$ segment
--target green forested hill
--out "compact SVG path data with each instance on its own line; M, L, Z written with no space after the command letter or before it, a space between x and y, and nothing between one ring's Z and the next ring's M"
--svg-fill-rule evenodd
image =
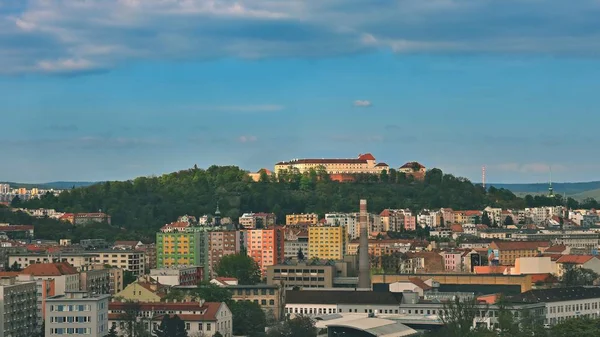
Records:
M284 215L290 213L315 212L320 214L336 211L344 212L357 211L359 199L367 198L370 212L379 212L385 208L409 208L413 209L449 207L456 209L481 209L488 205L504 207L522 207L562 203L558 200L541 197L521 199L508 190L491 188L487 191L465 179L442 173L439 169L429 170L424 181L415 181L395 171L379 176L359 176L356 182L350 183L331 182L323 171L303 175L295 174L280 175L277 181L271 181L265 174L260 182L252 182L243 170L232 166L221 167L213 166L205 170L195 168L155 177L141 177L130 181L101 183L87 187L69 190L56 197L48 195L39 200L28 201L24 206L30 208L50 208L70 212L95 212L101 210L111 215L113 224L127 229L145 233L153 232L166 223L174 221L180 215L187 214L199 216L213 213L218 202L223 215L236 219L244 212L275 212L279 219L284 219Z

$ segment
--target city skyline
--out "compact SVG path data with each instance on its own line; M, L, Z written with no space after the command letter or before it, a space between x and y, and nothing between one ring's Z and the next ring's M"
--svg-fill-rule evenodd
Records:
M367 152L394 168L413 160L480 183L482 166L486 165L486 181L493 183L547 183L551 165L553 182L597 181L600 159L593 157L600 115L593 111L600 101L594 89L600 84L598 2L585 0L575 5L555 0L543 2L518 0L508 2L435 0L427 2L412 0L385 3L359 0L326 2L218 1L102 1L31 0L0 5L0 64L0 88L3 131L0 135L0 180L26 183L121 180L176 171L198 165L236 165L253 172L293 158L353 158Z

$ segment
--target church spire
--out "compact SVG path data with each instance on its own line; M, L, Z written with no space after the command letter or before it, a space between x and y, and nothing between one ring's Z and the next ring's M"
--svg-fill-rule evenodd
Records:
M551 165L549 168L549 186L548 190L549 192L548 196L551 197L555 197L552 185L552 174Z
M219 201L217 201L217 204L215 212L214 221L214 226L220 226L221 224L221 213L219 207Z

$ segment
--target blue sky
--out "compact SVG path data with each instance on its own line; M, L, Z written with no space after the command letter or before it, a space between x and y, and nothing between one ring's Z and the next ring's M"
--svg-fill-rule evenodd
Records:
M487 167L488 182L544 182L551 165L555 181L580 181L599 180L598 134L600 97L600 5L599 1L519 0L410 0L250 1L200 0L25 0L0 2L0 181L40 182L56 180L113 180L169 172L194 166L235 164L249 170L272 167L276 161L307 157L352 157L368 151L395 168L412 159L479 182L482 164Z

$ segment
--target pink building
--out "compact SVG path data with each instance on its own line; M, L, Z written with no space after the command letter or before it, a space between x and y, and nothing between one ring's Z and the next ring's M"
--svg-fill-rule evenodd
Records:
M246 231L246 247L248 256L252 257L254 261L256 261L261 271L263 276L266 276L266 267L284 262L284 246L285 232L283 227L274 227L269 229L259 229Z
M404 220L404 226L405 230L410 231L415 231L416 229L416 225L417 221L416 220L416 216L409 215L405 215Z
M444 266L445 271L452 272L461 272L463 268L462 259L463 252L451 251L444 251L446 252L441 252L442 257L443 255L444 261Z

